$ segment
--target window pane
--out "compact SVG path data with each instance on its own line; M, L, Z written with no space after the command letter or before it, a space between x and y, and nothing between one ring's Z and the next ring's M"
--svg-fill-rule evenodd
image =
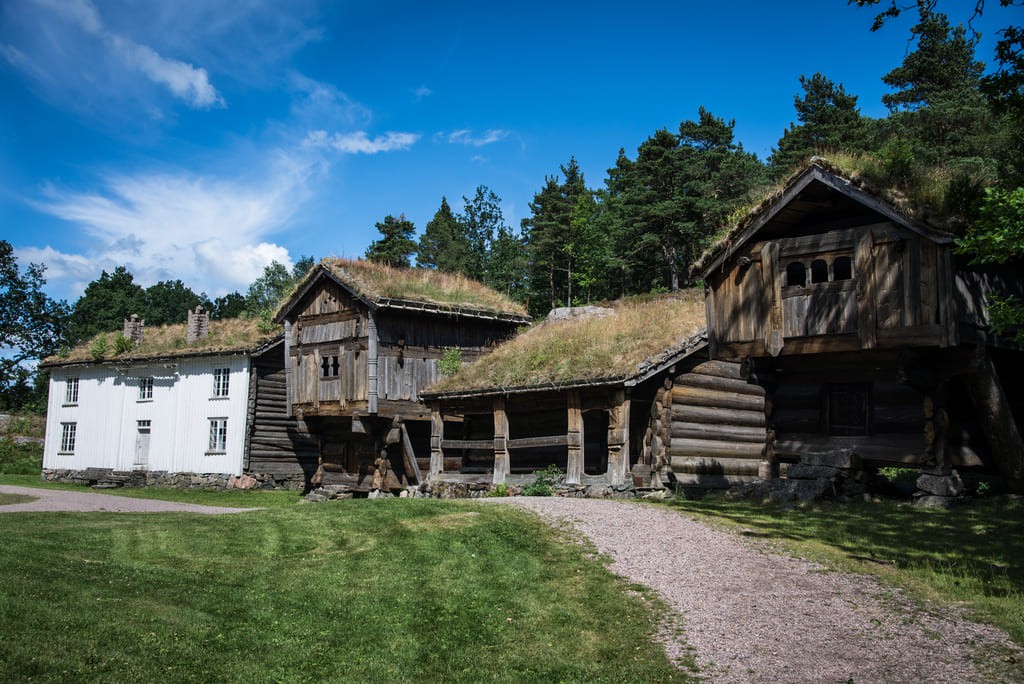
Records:
M828 283L828 267L827 262L821 259L817 259L812 262L811 267L811 281L813 284L820 283Z
M800 262L792 262L786 266L786 281L785 285L789 287L806 285L806 272L804 264Z

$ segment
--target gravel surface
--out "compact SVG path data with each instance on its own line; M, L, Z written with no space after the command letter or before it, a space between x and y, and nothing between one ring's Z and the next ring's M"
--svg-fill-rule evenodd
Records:
M244 512L258 509L210 506L122 496L107 495L88 491L73 491L0 485L0 493L27 495L37 498L34 501L0 506L0 513L57 511L74 512L108 512L129 513L152 512L188 512L204 514L224 514Z
M666 624L662 637L670 659L695 651L701 675L713 682L863 683L1024 681L1024 653L1000 629L967 621L956 609L926 610L913 604L906 596L867 576L827 572L818 564L772 552L766 543L708 526L675 512L635 503L590 499L517 497L500 500L535 512L556 523L566 522L593 541L598 550L612 558L611 571L655 590L679 614L668 621L681 621L682 633Z

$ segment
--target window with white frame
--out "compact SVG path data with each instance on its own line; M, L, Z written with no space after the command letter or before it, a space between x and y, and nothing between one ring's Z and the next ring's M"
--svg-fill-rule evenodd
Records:
M61 423L62 428L60 454L73 454L75 450L77 423L73 422Z
M228 397L229 387L230 369L226 368L218 368L214 370L214 379L213 396L216 398Z
M139 379L138 401L151 401L153 398L154 377L143 377Z
M68 405L78 404L79 388L79 378L76 377L66 378L65 387L65 398L64 403Z
M210 429L208 453L222 453L226 452L227 423L227 418L210 418Z

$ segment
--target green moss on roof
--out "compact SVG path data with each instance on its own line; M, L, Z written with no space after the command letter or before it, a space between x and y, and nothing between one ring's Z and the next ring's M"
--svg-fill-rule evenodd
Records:
M764 188L753 194L750 202L734 211L712 239L711 244L693 265L691 272L699 276L718 256L735 242L757 218L779 200L810 167L817 167L852 184L861 190L887 203L897 212L910 219L947 232L955 232L962 228L963 219L941 210L956 178L956 172L947 169L923 168L917 170L911 183L902 186L894 180L883 162L873 155L836 153L827 158L814 156L778 185ZM977 181L984 184L984 178Z
M209 335L190 344L186 342L186 324L180 324L146 327L143 341L125 352L116 353L115 342L121 331L99 334L70 350L67 354L51 356L43 361L43 366L58 366L63 364L89 362L127 362L179 356L253 351L281 334L281 328L275 325L269 330L261 319L210 320ZM100 338L104 338L106 351L101 357L97 358L92 354Z
M335 278L345 283L359 295L377 305L388 306L398 302L419 303L455 311L476 311L523 318L527 316L525 308L508 297L479 282L457 274L447 273L432 269L394 267L370 261L335 258L325 258L318 265L328 270ZM299 291L321 271L315 267L298 286ZM291 301L283 303L283 308L290 305Z
M561 386L620 381L636 377L684 349L692 347L703 334L706 322L703 294L700 290L692 289L656 298L632 298L612 303L612 316L543 321L428 389L427 394L441 394Z

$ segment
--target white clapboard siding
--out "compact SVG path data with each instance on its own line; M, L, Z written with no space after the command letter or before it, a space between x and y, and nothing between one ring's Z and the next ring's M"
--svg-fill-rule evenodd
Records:
M136 450L139 420L151 421L146 470L185 473L241 474L245 439L250 365L247 355L209 356L182 359L166 364L137 364L120 369L108 364L54 368L51 374L43 468L51 469L111 468L120 471L136 470ZM209 453L210 420L214 418L227 418L227 443L224 453ZM214 370L218 368L230 368L228 398L214 398ZM63 423L77 423L74 454L60 454ZM79 384L78 403L73 405L65 404L67 380L77 377ZM152 400L139 400L139 380L143 377L154 377Z

